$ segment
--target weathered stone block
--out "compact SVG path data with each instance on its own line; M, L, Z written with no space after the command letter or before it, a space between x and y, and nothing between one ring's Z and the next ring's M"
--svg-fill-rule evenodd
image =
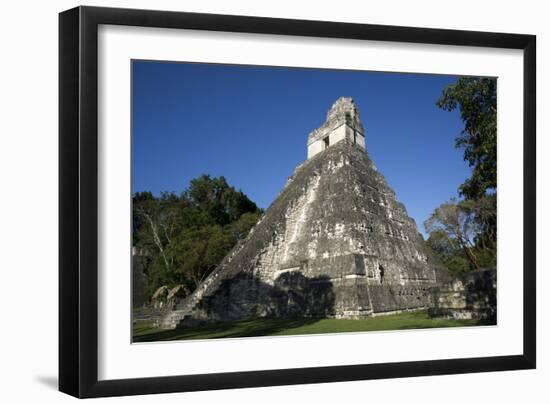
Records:
M433 307L429 309L429 315L433 317L442 317L460 319L480 319L496 323L497 311L497 304L496 291L497 279L496 268L490 268L477 271L469 272L449 282L437 287L431 289L433 303Z
M174 326L182 317L213 321L269 316L279 317L306 316L357 318L379 313L428 307L431 297L427 289L437 285L436 267L430 259L423 240L415 224L366 153L364 145L347 136L312 156L296 169L285 187L243 243L238 245L192 295L178 305L176 314L172 314L165 322L165 326ZM355 105L348 98L336 102L328 115L327 122L317 131L312 132L309 143L319 140L339 122L363 131Z

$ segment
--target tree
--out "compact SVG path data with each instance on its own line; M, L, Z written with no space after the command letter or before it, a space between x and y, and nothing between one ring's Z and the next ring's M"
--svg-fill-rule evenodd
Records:
M241 215L237 220L233 222L228 226L230 232L232 236L235 240L240 241L244 239L249 233L251 228L257 223L263 213L259 210L255 212L248 212Z
M481 197L470 203L469 206L479 229L479 233L476 237L476 247L486 250L493 255L496 263L497 219L497 199L496 194L489 194L489 195Z
M162 223L163 219L160 201L153 197L150 192L137 193L133 198L133 214L134 229L137 229L133 236L138 238L134 243L152 253L151 246L154 245L158 251L167 270L171 269L165 253L165 247L168 242L164 237L166 225Z
M442 264L453 274L457 275L471 270L471 265L468 258L458 243L445 232L440 230L431 232L426 242L427 245Z
M198 285L221 261L236 243L245 237L258 220L262 212L243 192L236 190L228 184L224 177L212 178L207 174L191 180L189 188L180 194L163 192L158 198L148 192L135 193L133 197L133 245L148 257L145 271L148 279L147 289L151 297L161 287L172 290L182 290L184 295L191 293Z
M178 237L170 246L168 253L175 263L175 279L177 283L185 285L191 290L194 290L216 267L235 244L235 241L228 231L218 225L211 225L182 232Z
M489 195L475 200L463 200L457 203L456 199L452 199L438 207L424 224L426 230L429 234L427 245L444 265L454 274L474 269L485 267L494 267L496 263L496 234L490 234L487 229L497 227L492 223L496 221L496 200L495 195Z
M471 175L458 189L459 193L465 200L459 203L455 203L453 208L443 205L437 209L429 220L444 222L449 220L446 214L455 219L466 218L469 229L475 229L475 233L468 236L467 240L463 240L455 234L451 237L459 242L462 253L456 251L454 256L458 261L462 260L461 255L465 254L476 269L481 265L496 266L497 208L497 146L497 98L496 94L497 82L495 78L481 78L463 77L445 89L437 104L440 108L449 111L458 110L465 127L455 141L455 146L464 150L464 159L472 169ZM441 248L440 235L430 234L432 250ZM449 229L445 229L445 234L450 235ZM443 249L436 252L443 256Z
M238 219L243 213L259 211L256 204L249 199L242 191L236 191L234 187L230 187L223 175L217 178L212 178L208 175L203 175L192 180L189 188L186 193L187 198L196 208L205 213L218 224L223 226Z
M487 193L496 190L497 140L497 98L496 93L497 83L495 78L482 78L462 77L455 83L448 86L437 102L438 107L448 111L459 109L461 118L464 123L464 129L455 141L455 146L464 149L464 158L472 168L472 175L459 188L459 193L467 199L477 199L487 195Z
M479 229L472 213L471 202L465 200L459 203L454 199L451 200L439 206L425 222L424 224L426 231L430 233L430 237L435 237L431 244L438 242L441 247L443 239L446 243L447 252L458 249L462 251L474 269L480 269L477 257L474 252L475 243L475 239L479 232Z

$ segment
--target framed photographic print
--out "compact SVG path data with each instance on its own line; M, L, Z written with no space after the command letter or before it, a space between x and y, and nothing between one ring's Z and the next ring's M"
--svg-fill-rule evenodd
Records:
M534 368L536 363L535 318L535 36L525 35L157 11L80 7L60 13L60 365L59 389L78 398L479 372Z

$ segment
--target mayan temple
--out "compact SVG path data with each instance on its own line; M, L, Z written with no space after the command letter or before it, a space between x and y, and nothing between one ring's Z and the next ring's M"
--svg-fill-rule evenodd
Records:
M210 276L189 297L182 301L161 321L164 327L184 326L213 321L222 321L261 317L315 317L360 318L403 310L425 308L430 305L429 288L437 284L435 265L430 260L414 220L409 217L403 204L397 201L395 194L367 154L365 133L357 107L351 98L340 98L332 106L323 125L309 134L307 142L307 160L297 167L282 191L244 241L237 245Z

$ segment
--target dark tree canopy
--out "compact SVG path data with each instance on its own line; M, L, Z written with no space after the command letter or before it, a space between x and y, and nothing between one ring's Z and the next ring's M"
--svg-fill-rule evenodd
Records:
M464 159L472 169L472 175L458 187L458 192L464 199L460 201L452 199L436 208L429 219L424 224L429 236L427 243L439 260L455 273L496 265L497 212L497 81L493 78L484 78L462 77L446 88L437 102L437 106L447 111L458 109L465 127L455 140L455 147L463 149Z
M224 177L212 178L208 175L204 175L195 179L191 180L191 184L186 193L187 198L196 208L205 213L214 220L218 225L225 225L238 219L244 213L256 211L258 207L241 191L237 191L228 185Z
M203 279L214 269L237 242L245 238L252 227L256 224L262 212L244 193L229 185L224 177L213 178L208 175L204 175L192 180L188 189L178 196L174 193L162 193L158 198L149 192L136 193L133 197L133 243L140 254L148 257L146 268L148 293L150 297L161 287L173 288L178 287L184 295L192 292Z
M428 245L439 259L454 274L496 265L496 234L488 234L488 228L492 228L493 222L496 222L496 208L494 194L474 200L465 200L459 201L453 199L440 205L424 223L425 228L429 235L427 242Z
M461 118L464 123L464 129L456 139L455 146L464 149L464 158L472 168L472 175L459 187L459 191L466 199L476 199L483 196L488 192L496 190L497 140L497 82L495 78L478 78L462 77L455 83L450 85L445 89L441 98L437 101L437 105L444 110L450 111L459 108Z

